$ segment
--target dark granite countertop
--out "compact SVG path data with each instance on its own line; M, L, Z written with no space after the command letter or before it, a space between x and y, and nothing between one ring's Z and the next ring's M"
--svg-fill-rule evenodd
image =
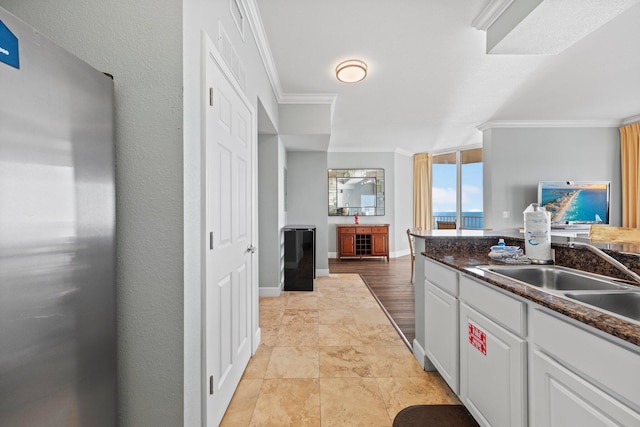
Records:
M473 230L469 229L463 230L433 230L411 229L411 235L418 237L422 237L440 240L447 240L453 238L464 240L471 240L481 238L485 238L489 240L497 242L497 238L512 239L518 241L522 244L524 240L522 232L517 230L496 231L478 230ZM559 246L563 246L567 247L570 241L574 241L590 243L606 252L610 251L614 253L625 254L640 257L640 244L630 243L596 242L587 238L558 236L553 235L552 238L552 244L554 247Z
M496 244L498 238L503 238L508 245L516 245L524 249L524 240L521 232L507 232L464 230L436 230L432 231L414 230L411 234L416 237L425 239L425 251L423 255L531 301L640 347L640 325L589 307L557 294L548 292L536 287L482 270L473 267L480 265L495 264L506 265L494 261L487 255L492 245ZM555 252L556 265L568 267L623 279L628 279L588 251L568 248L569 237L552 237L552 247ZM620 261L636 272L640 271L640 245L599 243L595 245ZM570 239L589 243L590 239Z

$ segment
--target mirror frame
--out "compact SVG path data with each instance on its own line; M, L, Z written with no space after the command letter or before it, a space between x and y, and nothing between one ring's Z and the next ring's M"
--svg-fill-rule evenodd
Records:
M380 168L369 168L365 169L328 169L328 216L352 216L356 214L363 216L385 216L385 184L384 169ZM376 206L372 208L338 206L338 178L375 178L376 202Z

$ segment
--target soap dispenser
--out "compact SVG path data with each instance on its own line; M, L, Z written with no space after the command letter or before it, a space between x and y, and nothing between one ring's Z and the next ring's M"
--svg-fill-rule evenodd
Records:
M536 203L532 203L524 210L524 230L525 250L526 256L530 258L532 263L537 264L553 264L553 258L551 248L551 221L550 212Z

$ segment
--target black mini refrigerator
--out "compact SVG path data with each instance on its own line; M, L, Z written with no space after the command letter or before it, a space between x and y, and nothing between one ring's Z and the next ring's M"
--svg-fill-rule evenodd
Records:
M312 225L292 225L284 227L284 291L313 291L313 282L315 278L315 235L316 227Z

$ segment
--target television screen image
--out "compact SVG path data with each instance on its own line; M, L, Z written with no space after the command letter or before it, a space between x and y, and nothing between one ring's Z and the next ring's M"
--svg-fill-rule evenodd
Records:
M538 189L538 201L539 205L546 208L551 214L552 226L590 224L608 224L610 202L609 197L610 183L606 181L540 181Z

